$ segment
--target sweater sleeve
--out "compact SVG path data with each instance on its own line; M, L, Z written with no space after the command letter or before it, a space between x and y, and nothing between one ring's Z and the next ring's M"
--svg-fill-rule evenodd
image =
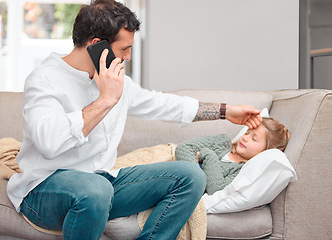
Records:
M198 146L197 146L190 141L186 141L188 142L184 142L178 145L175 150L175 156L177 161L188 161L192 162L197 163L196 154L199 150Z
M197 163L196 153L204 148L206 148L210 149L217 154L219 158L220 158L228 152L230 148L230 139L226 134L222 134L220 135L203 137L190 139L183 142L178 145L175 151L176 160L181 161L189 161Z
M233 181L233 180L238 174L243 164L223 162L219 160L218 156L214 152L210 150L210 154L206 156L204 160L202 165L202 169L206 175L207 179L207 183L206 190L208 194L209 195L211 195L215 192L223 189L229 184Z

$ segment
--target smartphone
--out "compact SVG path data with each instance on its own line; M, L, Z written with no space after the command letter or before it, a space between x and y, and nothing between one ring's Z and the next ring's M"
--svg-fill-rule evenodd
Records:
M108 49L109 51L109 52L106 59L106 66L108 69L111 63L115 58L115 56L108 41L106 40L102 40L94 44L88 46L87 49L88 52L96 69L98 74L99 74L100 66L100 58L102 53L104 49Z

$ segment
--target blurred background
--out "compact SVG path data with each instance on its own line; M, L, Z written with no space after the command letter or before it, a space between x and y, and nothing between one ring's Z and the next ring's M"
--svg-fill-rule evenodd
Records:
M268 90L296 88L332 88L329 78L330 55L329 48L332 44L332 1L326 0L211 0L207 1L191 0L122 0L138 17L142 23L141 31L136 32L131 61L126 63L126 74L145 88L166 91L180 89L210 88L249 90ZM24 81L28 74L53 51L60 53L68 54L72 49L71 31L75 17L81 5L90 2L85 0L38 0L34 1L16 0L0 0L0 91L23 91Z

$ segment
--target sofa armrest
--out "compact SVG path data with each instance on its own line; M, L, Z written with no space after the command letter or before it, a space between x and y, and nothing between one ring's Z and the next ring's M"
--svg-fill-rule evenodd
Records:
M271 204L271 208L274 224L274 236L284 236L284 239L314 239L331 236L331 227L330 220L332 217L332 167L331 162L332 150L331 146L332 138L332 91L326 90L287 90L273 92L274 99L271 112L271 116L276 118L282 122L289 128L291 135L289 144L285 152L297 172L298 177L298 181L290 184L286 190L281 194Z

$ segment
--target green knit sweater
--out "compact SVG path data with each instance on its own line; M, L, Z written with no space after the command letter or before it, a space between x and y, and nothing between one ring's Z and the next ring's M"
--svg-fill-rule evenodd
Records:
M223 134L222 135L210 136L199 138L192 139L185 141L178 145L175 151L176 160L181 161L189 161L197 163L196 153L200 150L200 154L198 155L199 161L201 165L202 170L205 172L207 180L206 192L210 195L219 190L221 190L230 183L236 177L244 163L239 164L234 162L224 162L220 160L230 151L231 141L227 135Z

